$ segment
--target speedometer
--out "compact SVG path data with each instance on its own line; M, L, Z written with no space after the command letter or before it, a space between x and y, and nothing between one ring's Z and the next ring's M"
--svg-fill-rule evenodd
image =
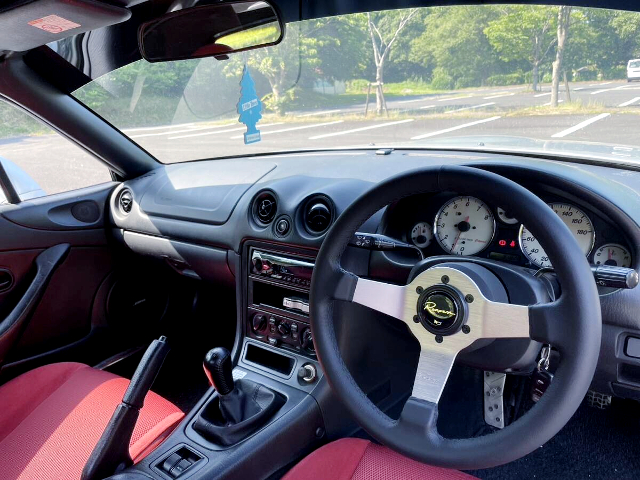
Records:
M595 233L592 222L586 214L581 210L573 205L562 203L551 203L549 205L568 227L576 240L580 248L587 257L593 247L595 239ZM523 224L520 229L520 237L519 237L521 249L530 262L535 265L542 268L551 267L551 262L540 244L526 227Z
M491 211L485 203L475 197L461 196L450 200L442 206L436 216L434 226L434 234L437 241L444 250L452 254L465 255L473 255L481 251L488 246L492 239L495 231L495 220Z

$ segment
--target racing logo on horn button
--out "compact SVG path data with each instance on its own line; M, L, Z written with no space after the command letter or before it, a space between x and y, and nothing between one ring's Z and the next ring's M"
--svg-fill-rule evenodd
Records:
M461 294L455 289L445 285L438 285L425 289L418 299L417 312L420 323L429 331L437 335L450 335L456 332L462 324L466 317L464 304Z

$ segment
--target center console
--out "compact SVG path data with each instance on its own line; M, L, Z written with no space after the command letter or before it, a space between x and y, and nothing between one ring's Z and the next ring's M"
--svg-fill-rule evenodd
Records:
M309 322L309 289L314 266L313 258L254 247L249 247L248 255L247 308L248 319L245 333L249 338L315 359L315 350Z

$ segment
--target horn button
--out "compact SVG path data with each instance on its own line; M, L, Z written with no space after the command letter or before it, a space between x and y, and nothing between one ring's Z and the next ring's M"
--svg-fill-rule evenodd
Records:
M420 295L417 302L417 317L424 328L435 335L445 336L454 334L459 331L466 321L468 316L468 309L462 293L454 287L444 284L438 284L427 288Z

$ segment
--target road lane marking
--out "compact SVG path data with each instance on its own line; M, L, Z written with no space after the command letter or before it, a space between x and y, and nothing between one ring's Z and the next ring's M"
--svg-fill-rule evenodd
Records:
M437 107L434 105L426 105L428 106L423 106L419 108L421 109L429 109Z
M619 107L623 107L633 105L631 104L638 102L636 101L640 100L640 97L636 97L628 101L624 102L619 105Z
M439 99L436 100L440 102L444 101L455 100L461 99L474 97L473 96L473 95L468 95L464 96L450 97Z
M610 116L610 113L604 113L599 115L598 115L582 122L574 126L553 135L552 134L552 138L562 138L583 128L598 121Z
M270 134L281 133L300 130L312 128L325 126L334 124L343 123L343 120L336 120L338 121L327 122L315 124L299 126L264 132L260 132L262 136ZM238 135L229 138L234 139L242 138L244 135Z
M501 93L503 94L498 94L482 98L486 100L488 99L501 98L501 97L512 96L516 94L514 93Z
M591 95L599 94L605 92L623 89L626 88L627 88L631 85L624 85L616 87L607 89L596 90L598 91L596 91L591 93Z
M123 129L124 132L143 131L149 131L165 129L177 128L181 128L194 125L194 123L184 123L182 124L169 125L150 127L139 127Z
M500 116L495 116L489 118L476 121L464 124L449 128L420 135L412 137L411 136L411 140L417 140L434 136L462 129L480 124L497 120L501 118Z
M600 86L607 85L613 83L611 80L610 82L598 83L588 85L591 87L596 86Z
M579 88L574 88L573 91L579 91L584 89L586 87L577 87Z
M429 100L429 98L427 97L422 97L420 98L408 100L398 101L395 103L401 104L417 102L422 101Z
M406 119L398 121L388 122L380 124L371 125L363 127L342 131L329 133L315 136L309 137L310 140L314 140L329 137L342 135L359 132L374 129L395 125L407 123L415 121L413 119Z
M179 139L196 137L203 136L214 135L245 130L246 128L245 126L237 128L204 132L192 134L169 137L168 140L172 140ZM277 122L279 123L264 124L259 127L265 127L279 125L284 122Z
M132 135L129 137L133 139L135 138L152 137L156 136L173 135L198 131L207 130L217 129L230 126L236 123L227 123L227 124L212 126L191 128L179 130L172 130L163 132L155 133L149 133L136 135Z
M550 102L543 104L543 106L550 106L551 104L551 102ZM565 101L563 100L558 100L558 103L562 103Z
M461 108L453 110L448 111L448 113L454 112L458 112L473 109L480 108L488 106L495 105L495 102L490 102L484 104L466 107Z
M534 95L535 99L536 98L544 96L551 95L551 92L546 92L548 93L543 93Z
M299 115L296 117L303 118L301 117L320 116L318 115L337 113L343 111L340 109L336 109L332 110L329 110L317 112L307 113L308 114Z

